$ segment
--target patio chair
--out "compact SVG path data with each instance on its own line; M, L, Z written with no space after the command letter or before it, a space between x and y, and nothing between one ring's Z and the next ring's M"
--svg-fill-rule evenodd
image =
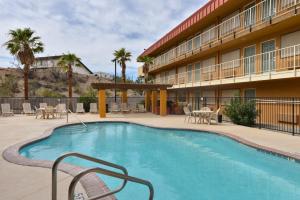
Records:
M61 119L62 115L67 115L67 113L66 104L58 104L56 107L56 115L60 117Z
M125 113L129 113L130 112L130 108L129 110L127 103L122 103L121 106L121 112Z
M129 107L131 111L136 113L137 111L138 113L137 105L135 104L129 104Z
M138 112L143 113L147 112L146 111L144 104L138 104Z
M1 104L2 116L13 116L14 114L10 107L10 104L6 103L5 104Z
M186 122L186 119L189 124L191 118L195 118L195 117L191 111L186 105L184 108L183 106L183 109L185 116L184 122Z
M218 125L218 118L221 108L218 108L215 112L211 114L211 119L215 120L215 121Z
M47 106L45 109L45 116L48 120L51 115L53 119L54 117L55 119L55 111L54 107L50 106Z
M27 115L35 115L35 111L33 109L32 111L31 104L29 103L23 103L22 105L23 109L23 113Z
M85 113L83 106L83 103L77 103L76 109L76 113Z
M112 103L111 106L111 113L117 113L121 111L119 108L118 104L114 103Z
M90 103L90 111L88 112L93 113L98 113L97 107L97 103Z
M47 103L40 103L39 106L41 108L46 108L47 107Z

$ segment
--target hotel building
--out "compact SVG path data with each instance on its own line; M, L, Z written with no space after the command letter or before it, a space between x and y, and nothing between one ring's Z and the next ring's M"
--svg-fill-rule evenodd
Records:
M155 58L149 74L155 77L155 83L169 83L174 85L168 89L168 97L187 103L192 97L211 97L210 103L219 106L220 102L215 97L230 97L238 95L244 97L300 97L300 0L210 0L209 2L143 52L142 56L148 55Z

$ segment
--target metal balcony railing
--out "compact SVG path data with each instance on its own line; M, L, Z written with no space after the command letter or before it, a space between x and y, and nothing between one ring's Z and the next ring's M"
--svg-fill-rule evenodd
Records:
M300 4L300 0L265 0L260 2L230 18L223 21L219 24L205 31L200 34L189 40L184 42L159 56L154 59L154 63L150 67L150 71L155 70L163 66L186 57L188 53L199 50L207 45L215 43L233 34L237 35L238 34L246 29L252 29L264 23L272 20L284 15L291 10L297 8Z
M289 72L293 72L291 76L298 76L297 69L300 69L300 44L298 45L292 46L251 56L222 63L209 66L201 66L201 68L197 70L193 70L180 73L176 74L177 75L162 76L156 79L156 83L167 83L175 85L186 84L194 84L203 82L208 81L220 80L220 81L232 78L236 79L245 77L250 78L256 76L263 75L267 75L270 79L274 75L281 73Z

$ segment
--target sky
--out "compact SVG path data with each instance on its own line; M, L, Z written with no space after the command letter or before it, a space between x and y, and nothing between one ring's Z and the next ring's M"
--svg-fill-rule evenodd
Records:
M37 35L41 36L45 49L43 53L35 56L46 56L59 55L63 53L74 53L94 72L101 71L111 73L114 71L114 66L111 62L114 50L124 47L128 51L132 52L132 61L127 64L127 72L128 76L136 76L138 63L136 61L137 56L141 54L145 48L146 49L207 2L209 0L25 0L0 0L0 67L13 67L14 59L2 45L8 40L8 31L12 29L29 27L35 31Z

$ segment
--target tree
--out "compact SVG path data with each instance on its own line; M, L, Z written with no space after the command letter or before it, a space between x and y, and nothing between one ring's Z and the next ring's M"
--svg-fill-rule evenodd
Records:
M73 97L72 96L72 88L73 84L72 82L73 74L73 70L72 66L77 67L81 67L80 62L80 58L78 58L75 54L70 53L62 55L58 62L58 66L65 72L68 74L68 88L69 98Z
M149 79L149 69L151 64L153 64L154 58L147 56L141 56L143 57L138 57L137 62L139 62L144 63L143 68L144 77L145 83L147 83Z
M23 65L24 65L23 69L24 79L24 96L27 101L28 99L28 95L29 91L28 86L28 81L29 71L31 66L35 61L35 59L34 54L43 52L44 50L44 46L39 36L34 36L34 31L29 28L23 28L25 29L21 29L11 30L9 32L9 39L4 45L9 52L14 56L16 57L19 62Z
M120 50L116 50L113 55L116 57L114 58L120 65L122 69L122 78L124 84L126 81L126 63L127 61L131 61L131 52L127 52L125 48L121 48Z

